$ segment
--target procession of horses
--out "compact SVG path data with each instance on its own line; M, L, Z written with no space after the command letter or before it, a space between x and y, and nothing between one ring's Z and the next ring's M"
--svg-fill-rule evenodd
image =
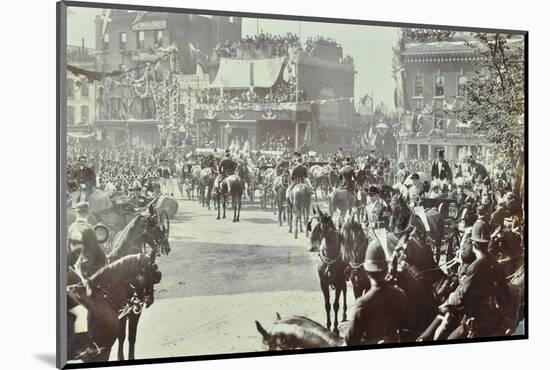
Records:
M269 350L330 347L337 346L446 340L514 335L524 317L524 226L521 193L506 185L501 175L491 179L476 172L471 176L448 176L447 180L434 178L428 169L410 173L401 162L399 167L386 157L376 158L373 154L327 161L303 160L300 153L274 159L270 164L226 156L234 165L230 171L219 170L222 159L207 155L199 162L184 165L179 182L189 201L198 201L219 223L232 214L232 232L240 233L241 211L244 215L251 204L276 217L275 225L286 226L296 240L304 233L304 246L317 258L317 272L327 320L323 325L303 316L282 317L274 312L274 323L254 322L262 343ZM112 346L118 341L117 360L124 360L123 345L128 337L129 348L128 359L135 359L135 344L140 314L154 303L154 291L162 276L156 261L170 254L170 221L178 211L178 201L171 196L156 192L91 212L92 198L85 202L69 201L67 210L69 231L67 292L69 325L68 354L75 361L109 361ZM75 315L77 305L86 309L84 330ZM354 312L348 317L347 288L353 289ZM344 169L349 167L355 171L351 182ZM296 176L297 169L304 169L305 176ZM117 214L116 222L110 221L110 214Z

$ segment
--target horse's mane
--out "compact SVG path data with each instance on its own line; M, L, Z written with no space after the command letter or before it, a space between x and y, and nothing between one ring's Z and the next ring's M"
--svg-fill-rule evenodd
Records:
M366 251L367 243L367 238L360 224L356 222L352 217L348 217L342 226L340 231L341 239L341 249L342 259L347 262L357 262L355 258L364 259L364 255ZM358 257L357 254L361 254Z
M125 256L101 268L91 276L90 281L93 285L106 286L110 284L117 284L133 278L137 275L144 264L148 262L149 257L142 254L135 254L133 255Z
M134 230L139 227L142 227L142 223L144 219L144 215L139 214L127 224L125 228L116 235L113 241L113 246L112 250L108 256L110 259L119 257L119 254L121 251L129 241L128 239Z
M341 339L335 334L328 330L320 324L306 317L295 315L296 316L289 317L276 322L274 329L278 327L282 329L286 327L289 330L280 330L287 332L293 332L297 338L315 344L316 340L320 339L330 345L335 346L339 345L341 343Z

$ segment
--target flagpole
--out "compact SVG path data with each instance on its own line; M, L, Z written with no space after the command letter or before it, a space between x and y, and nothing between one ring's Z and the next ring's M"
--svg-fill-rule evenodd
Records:
M296 52L296 61L295 72L296 76L295 81L295 102L296 106L295 113L296 114L295 119L296 120L295 125L295 151L298 151L299 145L299 133L298 112L298 103L299 101L298 96L299 88L298 90L299 83L298 85L299 80L298 75L298 55ZM299 38L301 44L301 22L298 22L299 32Z

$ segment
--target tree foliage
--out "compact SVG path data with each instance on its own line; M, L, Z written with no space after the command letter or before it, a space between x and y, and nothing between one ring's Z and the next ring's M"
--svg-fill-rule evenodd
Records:
M524 126L523 122L524 106L524 45L523 41L508 35L490 33L479 33L475 35L476 42L470 44L475 50L477 62L475 75L465 85L465 105L459 116L463 122L471 122L476 132L484 136L487 143L492 144L492 151L496 158L500 158L509 165L515 165L518 157L522 152L524 147Z

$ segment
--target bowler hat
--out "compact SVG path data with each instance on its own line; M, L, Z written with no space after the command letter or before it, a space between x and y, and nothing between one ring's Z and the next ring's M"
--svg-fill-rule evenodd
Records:
M367 193L370 195L378 194L379 192L378 188L375 186L370 186Z

